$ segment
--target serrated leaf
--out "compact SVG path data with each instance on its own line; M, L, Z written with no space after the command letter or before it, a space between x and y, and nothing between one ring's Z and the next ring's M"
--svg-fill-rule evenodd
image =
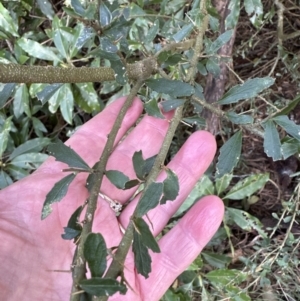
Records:
M138 273L142 275L146 278L148 278L151 271L151 263L152 261L147 248L142 241L141 236L135 231L134 230L132 248L134 255L135 268L136 268Z
M235 185L231 189L226 195L223 199L241 200L253 194L257 191L264 187L264 185L268 182L269 178L269 174L268 173L264 173L262 174L258 174L252 175L240 181Z
M225 267L229 264L231 263L232 259L231 257L221 254L211 253L213 252L204 251L206 252L202 252L201 255L209 265L216 268L221 269Z
M228 30L220 35L215 41L213 41L205 51L208 55L216 54L218 50L230 40L232 36L233 32L233 30Z
M86 292L91 295L98 296L111 296L119 291L122 295L126 293L127 289L125 285L120 283L116 280L115 279L105 278L94 277L90 279L84 279L79 282L80 287Z
M60 161L67 164L71 167L82 169L87 170L85 171L90 171L90 169L88 165L76 152L59 140L58 142L50 144L47 149L50 155L55 157L57 161Z
M266 77L262 78L256 78L247 80L246 82L240 85L235 86L232 88L227 92L225 94L218 102L220 104L226 104L235 103L239 101L239 100L252 98L256 96L264 90L273 85L275 81L273 78L269 77Z
M230 183L232 179L233 175L231 174L226 174L220 178L217 178L215 184L216 193L219 197L220 196L222 192L226 190Z
M162 119L165 119L164 115L161 112L156 99L149 100L151 101L146 102L144 106L146 111L149 116L151 116Z
M52 20L54 15L55 15L54 11L51 4L48 0L37 0L37 3L40 9L44 15L48 18Z
M233 135L220 149L220 153L216 167L216 177L218 178L228 173L230 173L237 164L240 158L242 146L242 133L243 132L239 131Z
M183 39L188 37L192 30L194 26L194 25L192 22L188 24L183 26L180 30L175 33L172 37L177 43L183 40Z
M67 194L68 188L70 184L74 179L76 175L75 174L71 174L58 181L46 196L46 199L43 205L41 218L42 220L49 216L52 211L52 209L51 205L56 202L60 202L62 198Z
M175 200L179 193L179 183L177 175L170 169L166 168L167 177L163 182L163 196L160 202L160 204L164 204L168 201L172 201Z
M12 120L13 116L10 116L12 117L8 117L5 121L3 125L2 123L2 128L0 132L0 159L7 147L7 145L9 137L9 133L13 124L12 125Z
M158 78L160 79L149 79L145 81L146 85L156 92L170 95L174 97L190 96L194 93L194 89L191 85L178 80L171 80L163 78Z
M278 116L272 119L274 121L280 126L290 135L299 141L300 141L300 125L297 125L286 116Z
M47 85L43 90L37 93L36 94L37 97L42 103L43 106L47 101L49 101L54 94L64 85L60 83L56 83L56 84Z
M84 256L88 263L89 268L91 272L92 277L102 277L106 269L107 265L107 259L106 261L107 253L107 249L105 241L103 237L100 233L89 233L84 243Z
M148 188L142 196L137 205L135 213L136 217L140 217L146 214L150 210L154 208L159 204L159 199L160 201L163 191L163 183L158 183L152 182L149 186Z
M173 110L177 108L178 107L182 106L185 102L185 100L183 99L178 99L174 98L176 99L171 99L161 102L162 107L164 112L168 112Z
M133 219L133 221L135 226L135 230L140 237L141 241L145 246L153 251L153 252L160 253L160 249L157 242L154 237L149 228L148 224L140 217Z
M250 231L254 228L263 238L267 238L267 234L261 229L263 229L263 225L262 224L257 218L242 210L237 209L228 207L227 206L226 211L225 218L233 221L242 229L246 231Z
M225 22L225 28L226 30L231 29L233 29L236 25L237 24L240 13L240 0L232 0L229 2L228 9L230 12L228 16L226 17Z
M20 47L31 56L34 57L44 60L57 62L61 61L60 59L53 51L50 47L44 46L37 42L26 38L22 37L17 42Z
M281 153L281 144L279 134L272 120L269 120L263 124L264 130L265 130L264 135L264 150L268 157L272 157L273 161L280 160L282 156Z
M127 176L121 172L117 170L110 170L105 172L106 177L108 178L111 183L119 189L125 189L125 184L130 180L128 176Z
M249 115L239 114L238 114L233 111L229 111L225 114L229 119L229 120L235 124L248 124L248 123L252 124L253 122L253 117Z
M104 27L110 24L112 19L112 15L110 11L106 5L101 1L100 3L99 10L100 24L103 28Z
M4 106L6 102L11 96L13 93L16 86L16 84L14 83L9 83L7 84L2 84L3 86L1 91L0 92L0 108ZM0 85L1 87L1 83Z
M14 21L10 15L8 10L0 3L0 31L4 31L6 33L14 36L15 37L19 37L18 30L17 22Z

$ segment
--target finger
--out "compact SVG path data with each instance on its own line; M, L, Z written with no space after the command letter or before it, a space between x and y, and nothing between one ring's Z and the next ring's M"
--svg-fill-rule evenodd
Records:
M179 181L179 193L175 201L169 201L164 205L159 205L148 213L148 216L151 222L151 228L155 236L159 234L170 218L178 209L195 185L196 183L206 170L212 161L214 157L216 149L216 143L214 137L209 133L205 131L199 131L192 134L169 164L168 167L174 171L178 177ZM129 220L137 204L137 198L126 207L126 208L120 217L120 221L123 227L126 228ZM157 182L162 182L166 176L164 172L158 176Z
M159 244L162 253L151 253L152 263L152 271L148 280L140 275L141 290L144 294L141 299L146 301L159 300L178 275L179 275L193 262L218 229L224 214L224 206L222 200L215 196L206 196L200 201L196 203L193 207L179 222L175 227L168 232L165 236L160 239Z

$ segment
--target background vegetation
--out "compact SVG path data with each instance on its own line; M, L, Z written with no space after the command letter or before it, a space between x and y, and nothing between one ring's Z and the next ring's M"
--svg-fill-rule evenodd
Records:
M57 139L66 140L75 130L117 98L130 93L133 79L126 65L150 57L155 57L158 68L139 91L139 95L145 103L145 112L160 119L159 102L166 111L184 105L183 123L177 128L167 160L171 158L189 135L197 129L206 128L216 136L219 148L215 162L199 182L184 204L170 221L166 232L201 195L216 194L222 197L226 205L226 212L222 226L205 250L190 267L175 281L162 300L300 300L299 279L299 210L298 157L300 143L299 110L299 24L300 1L239 0L208 2L205 14L199 8L202 1L164 0L142 1L91 1L19 0L0 3L0 83L0 164L0 189L29 174L47 158L45 148ZM111 71L104 80L85 80L39 82L39 78L34 82L24 78L14 82L3 69L12 63L27 66L56 66L70 71L72 67L108 67ZM208 23L202 43L203 49L196 49L195 40ZM195 65L192 59L197 50L199 55ZM197 73L190 72L195 66ZM187 80L188 74L193 77Z

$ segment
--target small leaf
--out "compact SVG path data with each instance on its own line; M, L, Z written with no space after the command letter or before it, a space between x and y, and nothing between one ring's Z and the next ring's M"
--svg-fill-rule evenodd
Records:
M168 112L173 110L177 108L178 107L182 106L185 102L185 100L183 99L178 99L174 98L176 99L171 99L161 102L162 107L164 112Z
M191 125L191 126L195 126L194 125L198 127L199 128L203 127L202 128L206 127L206 120L202 117L197 115L195 116L184 118L182 120L187 123Z
M151 116L162 119L165 119L164 115L161 112L156 99L153 99L145 103L145 109L148 115Z
M212 55L217 53L217 51L231 39L233 32L233 30L228 30L223 33L214 41L213 41L205 51L208 55Z
M88 165L76 152L59 140L57 143L50 144L47 149L50 155L55 157L57 161L59 161L67 164L71 167L82 169L87 170L85 171L90 171L90 169Z
M141 236L135 231L134 230L132 248L134 255L135 268L136 268L138 273L142 275L146 278L148 278L151 271L151 263L152 261L147 248L142 241Z
M206 278L217 285L221 285L224 286L228 285L228 283L232 282L237 283L237 281L241 282L246 280L248 276L247 273L242 272L242 271L231 269L217 269L219 270L214 270L206 274L205 277Z
M194 89L191 85L178 80L171 80L163 78L158 78L160 79L149 79L145 81L146 85L148 86L153 90L159 93L162 93L170 95L174 97L190 96L194 93Z
M140 181L136 179L132 179L134 180L131 180L125 183L125 185L124 189L130 189L140 184Z
M126 74L126 70L121 61L119 60L112 60L110 61L111 67L115 72L116 82L120 85L125 85L128 81Z
M71 174L58 181L46 196L46 199L43 205L41 218L42 220L46 218L52 211L52 209L51 205L56 202L60 202L62 198L67 194L68 188L70 184L74 179L76 175L75 174Z
M12 184L13 182L13 180L11 178L5 171L1 170L0 171L0 189L3 189L8 186Z
M0 92L0 108L4 106L6 102L11 96L13 93L16 86L16 84L14 83L10 83L6 84L3 84L2 90ZM0 86L1 88L1 83Z
M64 231L65 232L61 235L62 239L66 240L70 240L74 239L80 235L81 231L79 230L78 230L71 228L67 227L63 227Z
M167 177L163 182L163 197L160 202L160 204L164 204L168 201L172 201L175 200L179 193L179 183L177 175L170 169L168 168L166 169Z
M264 150L268 157L272 157L273 161L279 160L282 158L281 151L281 144L279 134L272 120L269 120L263 124L264 130L265 128L264 139Z
M136 218L133 219L136 230L137 234L140 235L141 242L148 248L152 250L153 252L160 253L160 249L154 237L149 228L148 224L140 217Z
M233 111L229 111L225 114L229 119L229 120L235 124L248 124L248 123L252 124L253 122L253 117L248 115L240 114L238 114Z
M30 117L31 116L31 112L29 106L29 96L28 92L27 85L23 84L21 84L16 90L13 103L13 108L14 114L18 119L23 113L27 113L25 114Z
M121 172L117 170L108 170L110 171L106 171L105 174L106 176L113 185L120 189L125 189L125 184L130 180L128 176L127 176Z
M99 10L100 24L103 28L104 27L110 24L112 19L112 15L110 11L106 5L101 1L100 4Z
M281 147L282 151L282 153L284 160L293 155L297 153L300 153L300 141L297 140L293 138L288 138L288 140L285 140L282 145Z
M280 126L290 135L299 141L300 141L300 125L297 125L286 116L278 116L272 119L274 121Z
M100 233L89 233L84 243L84 256L88 263L89 268L91 272L92 277L102 277L106 269L107 265L107 259L106 261L107 253L107 249L105 241L103 237Z
M231 172L233 169L237 164L240 158L242 145L242 133L243 132L239 131L236 133L221 147L217 165L216 166L216 174L217 178L221 177L226 174Z
M236 25L237 24L240 13L240 0L233 0L229 2L228 9L230 12L228 16L226 17L225 22L225 28L226 30L231 29L233 29Z
M75 84L75 88L77 87L79 91L80 97L75 97L76 103L80 106L81 109L88 113L99 112L100 110L100 104L98 95L94 88L93 83L77 83L79 84ZM75 92L74 95L75 96Z
M17 27L18 22L15 22L18 20L13 20L9 13L9 12L0 2L0 31L2 31L2 29L5 33L15 36L13 37L17 37L19 36L18 31L18 25Z
M134 169L137 177L141 180L144 181L152 168L155 160L156 159L156 155L149 158L145 160L144 161L141 149L140 151L134 153L134 154L132 158Z
M300 101L300 94L298 94L292 101L288 103L288 105L275 114L274 117L276 117L282 115L288 115L291 111L295 109L295 108L298 104Z
M43 105L50 100L53 95L64 85L60 83L56 83L56 84L47 85L44 89L36 94L37 98L41 101Z
M52 20L54 15L55 15L54 11L51 4L48 0L37 0L37 3L40 9L44 15L48 18Z
M226 190L230 183L232 179L233 175L231 174L226 174L220 178L217 178L215 184L216 192L218 196L220 196L222 192Z
M78 15L83 16L85 15L85 10L79 0L71 0L71 4L74 9L74 10Z
M206 63L206 67L207 71L213 75L215 77L219 76L219 75L221 71L219 62L217 58L216 57L212 57L208 59Z
M135 213L136 213L136 217L140 217L144 215L150 210L154 208L159 204L159 199L160 201L163 191L163 183L158 183L152 182L149 186L148 188L142 196L137 205Z
M118 47L114 44L106 37L101 37L100 40L100 46L103 51L110 53L117 53L118 49Z
M253 194L257 191L264 187L264 185L268 182L269 178L269 174L267 173L263 173L265 174L258 174L252 175L240 181L233 187L231 189L226 195L224 198L227 199L237 200L241 200Z
M64 227L64 231L65 233L61 235L64 240L68 240L75 239L81 234L82 228L82 227L79 221L80 215L83 209L83 206L79 206L71 216L68 222L68 223L67 227Z
M210 266L220 269L224 268L230 264L232 260L232 258L228 256L222 254L218 254L210 252L204 251L206 252L202 252L201 255Z
M94 277L90 279L84 279L79 282L80 287L86 292L91 295L98 296L111 296L119 291L122 295L126 293L127 289L125 285L118 282L117 280L108 278L102 278Z
M153 40L156 36L159 30L159 21L160 20L156 19L153 24L150 28L146 37L145 38L145 42L144 42L146 45L152 42Z
M239 100L252 98L256 96L261 92L267 88L274 84L274 79L270 77L266 77L262 78L256 78L247 80L246 82L240 85L235 86L228 91L218 102L220 104L226 104L235 103L239 101Z
M7 147L7 145L9 137L9 133L13 124L12 125L12 120L13 116L10 116L12 117L8 117L5 121L3 125L2 123L2 128L0 132L0 159Z
M59 93L58 98L60 102L60 109L63 117L65 121L66 121L70 124L72 124L73 119L74 99L72 90L70 84L64 84L58 92Z
M183 26L180 30L176 32L177 33L172 36L172 37L177 43L183 40L183 39L188 37L194 26L192 22L188 24Z

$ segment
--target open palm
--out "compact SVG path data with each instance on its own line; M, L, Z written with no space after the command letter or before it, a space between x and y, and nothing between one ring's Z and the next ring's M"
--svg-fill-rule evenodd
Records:
M85 185L86 174L79 174L70 186L67 196L58 204L53 205L53 213L45 220L41 222L41 209L46 195L56 182L66 175L61 170L67 166L50 158L34 173L0 192L0 232L1 238L0 257L2 261L0 272L0 288L2 300L68 300L72 281L71 274L67 272L70 268L75 248L73 242L61 240L61 235L71 215L78 206L82 205L88 195ZM132 252L128 256L125 263L125 277L133 290L129 289L125 296L115 295L109 300L159 300L174 280L196 257L216 231L222 219L224 208L221 200L214 196L208 196L196 203L193 207L172 230L159 240L161 253L151 253L152 263L152 271L147 280L137 274L134 266ZM148 215L152 223L154 235L158 235L171 217L186 198L197 181L212 161L216 148L214 139L209 133L202 131L193 134L173 159L168 166L179 176L180 190L176 200L151 210ZM142 102L136 98L125 118L117 137L115 150L109 160L107 170L120 170L132 179L135 177L131 158L135 151L142 150L144 159L157 154L168 128L170 114L163 120L145 116L123 141L122 136L135 124L143 110ZM125 99L121 98L80 128L67 142L91 167L99 159L111 128ZM122 236L120 225L125 228L134 209L137 200L132 201L117 219L108 202L99 197L93 228L93 232L100 232L104 237L109 248L117 246ZM114 200L124 203L133 195L135 188L123 191L116 188L105 178L100 192ZM157 180L161 182L164 178L163 173Z

